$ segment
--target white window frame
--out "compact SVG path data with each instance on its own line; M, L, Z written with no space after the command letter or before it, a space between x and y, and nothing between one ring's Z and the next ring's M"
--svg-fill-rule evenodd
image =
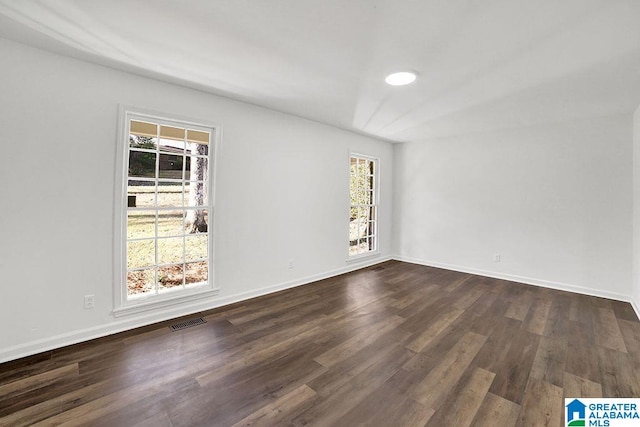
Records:
M362 159L374 162L374 187L373 191L374 195L374 203L370 206L374 206L376 214L375 221L374 248L366 252L355 254L350 254L350 241L351 243L350 231L351 225L349 220L348 225L349 229L347 250L347 261L355 261L371 257L379 256L380 252L379 219L380 221L380 193L379 189L380 185L380 158L355 152L349 152L348 162L349 190L349 210L351 210L351 163L352 158Z
M221 126L214 123L132 107L120 105L119 112L114 203L114 304L113 316L117 317L166 308L216 295L220 292L215 283L214 254L215 218L215 194L218 151L222 131ZM209 279L207 283L188 289L178 290L161 294L147 295L128 299L127 276L127 201L129 144L129 125L132 120L145 121L170 126L210 132L210 140L208 156L208 176L209 182L207 195L209 208L208 245L208 273Z

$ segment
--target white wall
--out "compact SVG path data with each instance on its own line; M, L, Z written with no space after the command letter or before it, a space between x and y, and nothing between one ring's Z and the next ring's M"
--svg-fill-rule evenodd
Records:
M390 255L392 159L392 145L284 114L181 87L50 54L0 39L2 58L0 74L0 141L2 148L0 246L0 325L0 362L66 344L206 308L353 269L359 265L346 263L348 230L348 157L349 149L381 158L380 257L370 262L377 262ZM119 103L216 122L224 127L216 181L216 283L221 289L219 297L152 316L113 318L113 214L117 123ZM96 306L94 310L83 310L83 295L95 294ZM295 269L288 269L288 260L293 258Z
M629 114L467 135L421 143L406 143L395 147L394 216L394 249L400 259L541 285L627 300L631 296L632 229L632 118ZM494 262L495 253L501 254L501 262Z
M633 158L634 162L633 169L633 299L632 303L639 317L640 317L640 105L636 110L634 116L634 131L633 136L634 140L633 151Z

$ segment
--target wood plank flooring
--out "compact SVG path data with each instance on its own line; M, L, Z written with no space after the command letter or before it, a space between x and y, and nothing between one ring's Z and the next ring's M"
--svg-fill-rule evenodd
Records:
M205 426L562 426L564 397L640 397L640 324L630 304L405 263L391 261L366 269L182 319L204 316L208 323L172 333L168 327L176 321L150 326L0 365L0 425Z

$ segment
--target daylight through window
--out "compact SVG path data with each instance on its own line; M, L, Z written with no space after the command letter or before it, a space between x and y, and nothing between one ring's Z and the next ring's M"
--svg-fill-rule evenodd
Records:
M127 119L128 132L125 205L126 209L126 300L206 286L210 283L210 248L211 218L210 181L212 129L203 129L142 117Z
M350 160L350 200L349 239L349 256L355 256L372 252L377 250L377 178L378 160L369 157L356 155L351 155Z

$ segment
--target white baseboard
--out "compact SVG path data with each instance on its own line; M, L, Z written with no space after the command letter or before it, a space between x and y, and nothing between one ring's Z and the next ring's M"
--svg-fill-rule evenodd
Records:
M144 326L212 309L310 283L371 266L393 259L400 261L511 281L571 292L629 302L640 319L640 302L632 297L625 295L556 282L471 268L450 264L401 256L387 256L364 259L360 262L351 262L345 267L287 282L277 284L229 296L194 302L158 313L145 314L121 320L117 320L105 325L82 329L59 335L29 342L0 350L0 364L9 361L93 339L102 337Z
M29 342L0 350L0 363L6 362L67 346L148 325L208 310L287 289L300 286L360 269L384 262L393 259L387 255L363 259L361 262L352 261L344 267L326 272L233 295L224 297L219 297L187 303L174 308L164 310L160 313L143 313L120 320L116 320L107 324L73 331L55 336Z
M592 296L605 298L628 302L634 305L633 299L629 295L625 295L601 290L596 290L575 285L522 276L508 274L472 268L456 265L402 256L392 256L393 259L400 261L461 272L488 277L543 287L564 291ZM634 308L639 314L637 304Z
M640 318L640 299L632 298L629 301L637 316L639 320Z

